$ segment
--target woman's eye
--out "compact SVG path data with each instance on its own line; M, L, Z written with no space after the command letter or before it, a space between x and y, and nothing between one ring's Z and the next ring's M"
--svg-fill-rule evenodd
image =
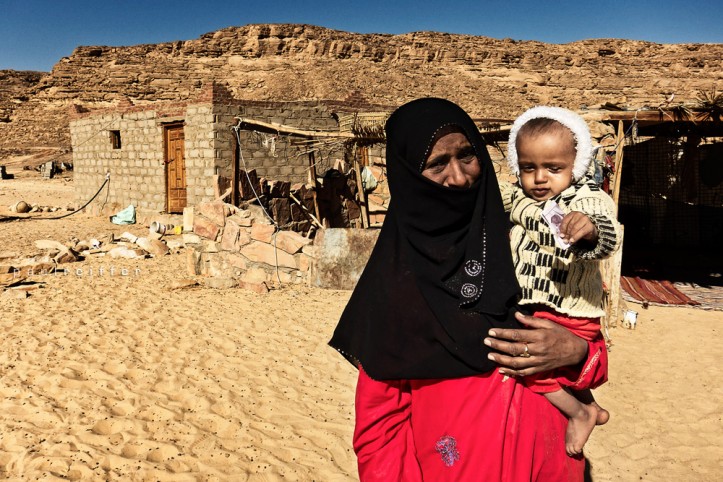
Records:
M460 159L466 161L476 157L476 153L474 149L470 146L471 147L464 148L459 152L458 157Z
M476 154L472 153L465 156L461 159L463 163L467 164L477 160Z
M433 173L438 173L442 171L444 169L445 165L441 163L435 163L428 165L425 167L425 171L429 171Z

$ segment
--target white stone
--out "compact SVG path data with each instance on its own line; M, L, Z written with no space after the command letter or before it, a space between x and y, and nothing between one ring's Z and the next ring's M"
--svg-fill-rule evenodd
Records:
M194 209L193 207L185 207L183 210L183 231L188 233L193 231L193 227Z
M53 240L44 239L42 240L36 240L35 245L38 249L63 251L67 250L67 247L61 243Z

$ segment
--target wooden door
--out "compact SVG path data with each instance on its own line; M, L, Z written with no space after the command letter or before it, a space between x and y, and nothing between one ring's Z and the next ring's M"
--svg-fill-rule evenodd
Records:
M165 148L166 186L167 212L172 213L182 213L187 204L186 176L184 146L184 132L182 124L165 127Z

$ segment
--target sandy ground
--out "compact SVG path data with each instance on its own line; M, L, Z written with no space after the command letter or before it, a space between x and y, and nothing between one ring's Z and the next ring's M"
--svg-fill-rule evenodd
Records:
M243 290L171 289L172 281L187 278L184 250L163 257L143 260L88 259L72 265L70 274L33 276L43 285L24 300L0 295L2 346L0 350L0 478L11 480L129 480L338 481L357 480L352 444L354 370L326 344L350 293L287 286L264 295ZM640 314L637 329L612 328L610 382L596 391L598 400L613 413L609 424L596 430L586 448L593 481L668 480L691 481L716 479L723 471L722 372L718 351L723 313L682 308L636 307ZM120 227L100 219L77 215L61 220L0 222L0 252L35 254L34 240L45 238L63 242L73 236L84 239L112 232L146 233L144 226ZM0 183L0 207L23 200L62 207L73 201L72 183L61 179L43 180L29 176Z

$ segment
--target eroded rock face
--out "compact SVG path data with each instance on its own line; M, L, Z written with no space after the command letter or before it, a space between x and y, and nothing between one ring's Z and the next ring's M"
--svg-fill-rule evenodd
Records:
M693 100L698 90L723 89L723 44L659 44L641 41L609 39L587 40L562 45L427 32L398 35L356 34L307 25L280 24L233 27L206 34L193 40L124 47L80 46L68 57L61 59L47 75L25 77L0 71L0 77L11 75L19 84L11 100L0 90L0 116L8 119L0 124L0 156L9 149L28 145L69 147L68 107L74 103L90 109L110 107L127 98L138 104L160 101L187 101L198 94L204 82L213 81L228 85L236 98L255 100L281 100L342 99L357 90L371 103L394 106L420 96L441 96L458 102L475 117L510 119L533 104L549 103L576 109L612 102L633 107L660 105L670 93L676 93L676 101Z

